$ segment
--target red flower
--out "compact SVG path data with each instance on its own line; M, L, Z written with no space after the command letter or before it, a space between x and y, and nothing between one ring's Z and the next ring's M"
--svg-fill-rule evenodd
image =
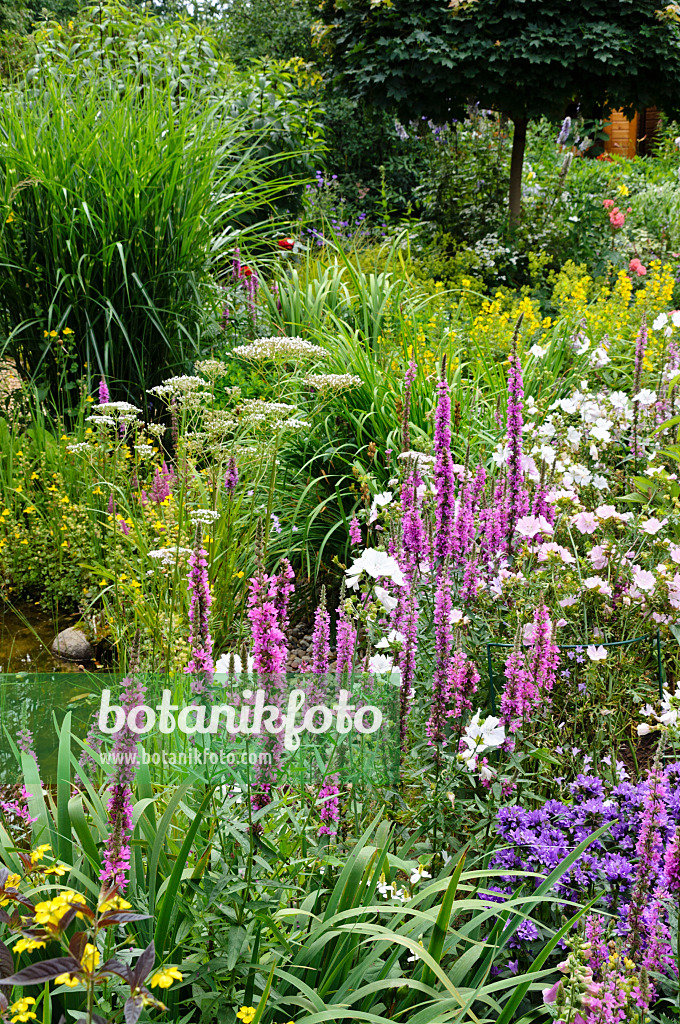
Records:
M253 271L250 267L245 264L241 266L241 276L248 278L252 276Z
M289 251L293 250L295 241L292 237L285 237L278 240L277 244L279 248Z

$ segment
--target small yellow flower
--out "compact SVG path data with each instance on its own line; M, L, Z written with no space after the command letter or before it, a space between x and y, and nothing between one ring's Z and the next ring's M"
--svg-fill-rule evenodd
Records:
M66 872L67 870L65 866L61 864L55 864L45 869L45 874L52 874L58 877L62 877Z
M87 943L85 947L83 955L81 959L81 964L85 971L92 973L99 963L101 958L99 950L92 943Z
M58 332L55 330L53 330L49 332L49 336L52 337L56 337L58 336Z
M58 976L54 979L56 985L65 985L69 987L74 987L81 983L78 978L71 975L69 973L65 973Z
M43 844L38 846L35 850L31 852L30 858L33 865L44 858L45 853L51 851L51 846L48 844Z
M94 398L91 396L87 396L86 398L86 402L91 403L95 402L94 401Z
M33 472L30 479L32 480L39 479L39 474L38 474L35 472Z
M167 967L154 974L151 979L151 987L159 987L165 989L169 988L172 984L174 980L183 981L183 974L176 967ZM252 1020L251 1016L246 1023L247 1024ZM253 1009L253 1017L255 1012Z
M12 211L10 211L8 216L6 219L6 223L12 223L15 219Z
M15 944L13 948L14 952L18 954L25 951L30 952L40 948L44 948L46 944L45 942L33 939L21 938Z
M255 1016L256 1012L255 1008L251 1006L251 1007L242 1006L236 1015L244 1024L251 1024Z
M116 895L101 903L98 909L101 914L115 910L124 910L131 909L132 905L122 897L118 895Z
M65 335L70 335L74 333L72 329L71 329L67 327L63 329L62 333Z
M27 1021L37 1019L37 1015L28 1008L36 1004L34 997L25 997L18 1000L10 1006L11 1020L12 1024L23 1024Z

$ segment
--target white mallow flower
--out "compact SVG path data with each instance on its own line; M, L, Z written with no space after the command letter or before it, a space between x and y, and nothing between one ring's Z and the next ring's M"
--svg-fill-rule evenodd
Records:
M411 873L410 880L411 884L416 884L422 879L427 879L433 877L425 868L422 864L419 864L417 868Z
M464 731L462 739L467 748L458 756L465 761L469 770L475 770L477 763L477 757L487 749L500 746L505 740L505 727L500 724L500 719L489 715L484 721L480 722L481 712L478 710Z
M376 598L385 611L392 612L398 606L398 599L392 597L386 589L376 585L374 591Z
M374 496L370 511L369 524L377 520L379 508L386 507L392 502L393 494L390 490L385 492L382 492Z
M591 428L590 433L591 437L598 441L605 443L609 443L611 440L611 434L610 429L612 425L611 421L601 417L599 417Z
M394 645L402 644L404 640L404 634L394 629L387 633L389 634L376 643L376 649L387 649Z
M680 328L680 310L676 310L671 313L671 320L674 326Z
M581 432L573 426L570 426L567 431L567 441L572 448L579 448L582 438Z
M657 316L653 322L652 327L656 331L660 330L664 328L668 322L668 315L664 312L663 312Z
M589 645L587 648L587 654L591 661L602 661L607 659L607 652L604 646L600 645L599 646Z
M547 352L547 348L544 348L537 344L534 344L529 350L529 355L533 356L538 359L543 359Z
M606 477L599 475L594 475L592 483L593 487L598 490L605 490L609 488L610 484Z
M533 396L528 396L525 401L524 412L528 415L532 415L536 414L537 410L535 399Z
M405 582L403 573L396 559L385 552L374 548L364 550L346 571L347 581L347 587L354 590L358 589L360 576L364 572L376 580L387 576L397 586L403 586Z
M648 388L644 388L634 396L632 400L638 403L644 407L648 407L654 404L657 400L657 392Z
M603 347L599 347L591 353L589 358L590 364L597 369L602 368L611 361L606 351Z
M559 401L559 407L565 414L574 414L578 411L579 405L573 398L566 398Z
M539 449L537 453L541 459L547 466L551 466L555 462L556 456L555 450L551 445L544 444Z
M624 410L628 409L630 402L627 394L622 391L615 391L608 396L610 404L617 410Z
M556 427L550 419L548 419L536 429L536 433L541 437L547 440L552 439L556 434Z
M653 517L639 524L639 529L650 536L654 536L665 526L668 521L666 518L662 521L655 517Z
M503 466L507 463L507 459L510 453L510 446L499 443L494 450L492 454L492 459L496 466L499 467Z
M390 656L382 654L373 654L369 660L368 668L373 675L384 676L389 676L391 682L398 685L401 681L401 671L399 667L394 664L393 660Z

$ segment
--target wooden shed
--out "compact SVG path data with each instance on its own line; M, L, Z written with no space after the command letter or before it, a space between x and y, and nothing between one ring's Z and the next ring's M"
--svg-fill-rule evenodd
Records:
M607 132L609 137L605 145L605 152L616 153L630 158L638 154L643 155L653 152L654 137L660 122L660 112L654 107L650 107L636 113L632 119L627 118L620 110L612 112L610 116L610 124Z

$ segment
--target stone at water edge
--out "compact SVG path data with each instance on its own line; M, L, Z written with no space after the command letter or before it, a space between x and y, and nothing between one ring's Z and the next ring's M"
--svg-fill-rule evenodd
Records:
M93 661L96 652L82 631L73 627L69 627L58 634L52 644L52 653L63 659L78 662L84 662Z

